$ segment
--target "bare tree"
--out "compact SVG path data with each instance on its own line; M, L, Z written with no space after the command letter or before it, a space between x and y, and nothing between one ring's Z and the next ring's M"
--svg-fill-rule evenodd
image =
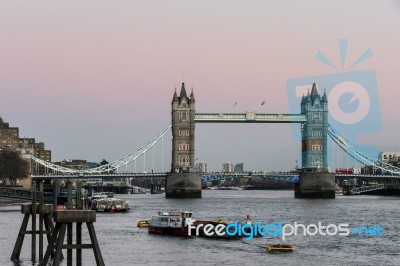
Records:
M0 150L0 179L2 180L2 184L6 184L7 179L11 185L16 185L17 178L18 179L28 178L28 163L23 159L21 157L18 152L10 150Z

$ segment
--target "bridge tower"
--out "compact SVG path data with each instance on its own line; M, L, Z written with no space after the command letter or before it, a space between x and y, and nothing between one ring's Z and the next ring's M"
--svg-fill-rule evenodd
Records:
M310 93L305 97L304 95L301 104L301 114L305 115L307 119L307 122L301 125L302 139L302 163L303 169L316 169L324 171L327 171L328 166L327 161L327 140L328 118L328 105L326 93L321 97L314 82L312 86L311 95Z
M302 172L300 176L300 183L295 186L295 198L335 198L335 182L334 175L328 173L327 143L328 117L328 101L325 91L322 97L318 92L316 84L313 82L311 93L309 92L307 96L303 96L301 103L301 113L306 116L307 122L301 124L302 144Z
M184 82L182 85L179 97L177 95L176 90L173 96L172 105L172 135L173 139L172 152L172 159L171 172L179 173L184 172L190 172L194 167L194 153L195 123L194 119L195 115L195 97L194 99L193 89L189 97L187 96Z
M194 171L195 161L195 106L195 97L192 89L190 96L187 96L184 81L182 84L179 97L175 89L172 101L172 109L171 113L172 119L172 155L171 172L167 175L166 182L166 198L201 198L201 179L199 174Z

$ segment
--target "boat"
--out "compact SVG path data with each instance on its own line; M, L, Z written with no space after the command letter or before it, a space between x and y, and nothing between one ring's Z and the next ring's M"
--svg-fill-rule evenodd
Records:
M165 212L159 211L158 215L151 217L150 224L148 228L149 233L157 234L172 235L184 236L188 236L188 225L193 223L195 221L192 217L192 212L188 211L171 211Z
M93 193L89 203L90 209L94 210L98 212L126 212L130 210L128 203L123 199L116 198L114 193L112 192L100 192L98 193Z
M215 220L196 220L192 218L192 212L188 211L174 211L164 212L160 211L157 215L152 217L149 224L148 228L148 232L150 233L167 235L188 236L196 236L212 238L230 238L235 239L240 238L234 234L234 236L226 234L225 232L222 234L217 234L215 231L218 225L219 230L224 231L226 226L228 225L228 221L223 219ZM193 225L190 234L189 233L189 225ZM207 228L207 234L205 230L206 225L213 225ZM138 225L139 228L139 222Z
M96 200L106 198L110 198L115 197L115 196L114 192L96 192L92 193L92 194L90 198L92 200Z
M132 190L130 194L146 194L148 192L147 189L141 187L135 186L134 187L133 185Z
M338 186L338 184L336 184L335 187L335 195L343 195L343 188Z
M284 245L278 244L276 245L269 245L266 247L266 251L270 253L273 252L293 252L294 250L294 248L290 245Z
M137 225L137 227L142 228L149 227L150 225L150 221L148 220L140 220Z

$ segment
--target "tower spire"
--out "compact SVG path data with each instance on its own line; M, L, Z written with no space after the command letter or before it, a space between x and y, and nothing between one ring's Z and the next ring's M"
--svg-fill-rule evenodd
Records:
M193 91L193 86L191 89L190 100L190 102L195 102L195 99Z
M183 81L182 84L180 94L180 100L184 99L182 98L187 98L187 95L185 87L185 83Z
M324 93L322 99L322 101L327 102L326 88L324 88Z
M315 97L319 95L318 92L315 81L312 86L311 95L313 97Z
M175 88L174 95L173 96L172 103L175 102L179 101L178 100L177 92L176 91L176 86Z

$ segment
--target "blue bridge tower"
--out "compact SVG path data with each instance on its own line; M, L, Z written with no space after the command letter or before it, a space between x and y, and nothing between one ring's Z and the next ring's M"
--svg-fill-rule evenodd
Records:
M311 92L307 96L303 96L301 103L301 112L306 118L307 122L301 123L302 145L302 171L300 175L300 181L295 188L295 198L335 198L335 181L334 174L328 173L327 141L328 133L328 101L325 91L322 97L318 92L316 84L313 83Z
M328 103L326 93L321 97L317 90L315 82L312 86L311 95L310 92L307 96L303 96L301 104L301 114L306 115L307 122L301 124L302 142L302 164L304 170L315 169L327 171L328 167L327 160L327 141L328 119Z

